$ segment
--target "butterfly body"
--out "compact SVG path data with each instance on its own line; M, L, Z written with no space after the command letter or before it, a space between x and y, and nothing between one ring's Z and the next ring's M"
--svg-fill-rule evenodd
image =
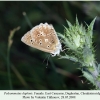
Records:
M21 41L30 46L43 51L46 52L53 54L53 56L58 55L59 55L60 51L61 50L62 50L61 44L58 38L54 28L53 27L53 26L46 23L44 24L42 23L34 27L29 31L22 37Z

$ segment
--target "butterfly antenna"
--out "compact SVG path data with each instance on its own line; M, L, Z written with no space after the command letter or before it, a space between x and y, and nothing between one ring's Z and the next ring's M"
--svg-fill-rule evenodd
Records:
M24 16L26 21L30 27L31 29L33 27L28 17L27 16L26 12L23 12L23 16Z
M48 66L48 60L49 62L50 54L47 58L47 62L46 66Z
M47 55L43 61L43 64L44 62L48 56Z
M46 66L48 66L48 62L50 55L47 55L45 59L43 60L43 64L46 59L47 59L47 63Z

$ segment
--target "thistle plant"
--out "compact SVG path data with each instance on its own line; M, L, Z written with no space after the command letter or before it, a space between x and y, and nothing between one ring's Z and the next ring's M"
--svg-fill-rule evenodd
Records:
M64 43L66 48L68 52L69 53L67 53L63 56L61 55L60 59L67 59L71 60L75 62L79 62L81 65L81 67L79 68L82 72L84 77L92 83L96 88L96 89L100 89L100 65L98 64L97 63L95 57L95 50L94 50L92 38L93 38L93 26L96 18L94 18L94 20L89 24L91 25L87 25L86 23L86 29L81 23L80 25L76 16L76 22L73 26L67 19L68 28L64 26L64 35L59 33L58 34L61 38L63 43Z

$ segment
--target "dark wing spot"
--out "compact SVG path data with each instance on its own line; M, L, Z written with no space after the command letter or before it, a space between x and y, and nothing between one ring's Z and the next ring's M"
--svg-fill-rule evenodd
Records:
M41 34L36 35L39 37L40 35Z
M29 41L33 44L34 44L32 39Z
M40 43L42 40L43 39L39 39Z
M40 45L42 45L41 41L39 44Z
M31 39L30 41L32 42L34 40Z
M51 43L55 43L53 39L52 38Z
M50 48L50 45L47 45L47 48Z

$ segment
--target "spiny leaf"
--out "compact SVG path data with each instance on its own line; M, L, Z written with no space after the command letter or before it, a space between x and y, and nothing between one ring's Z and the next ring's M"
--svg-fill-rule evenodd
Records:
M98 64L98 71L100 74L100 64Z
M88 32L87 32L89 35L91 39L93 35L92 33L94 32L92 32L94 23L96 19L96 17L95 17L88 27Z
M69 27L71 27L73 25L67 20L66 20Z
M94 79L92 75L85 71L82 71L84 77L86 77L90 82L94 84Z
M79 23L76 15L76 25L80 26L79 25Z

